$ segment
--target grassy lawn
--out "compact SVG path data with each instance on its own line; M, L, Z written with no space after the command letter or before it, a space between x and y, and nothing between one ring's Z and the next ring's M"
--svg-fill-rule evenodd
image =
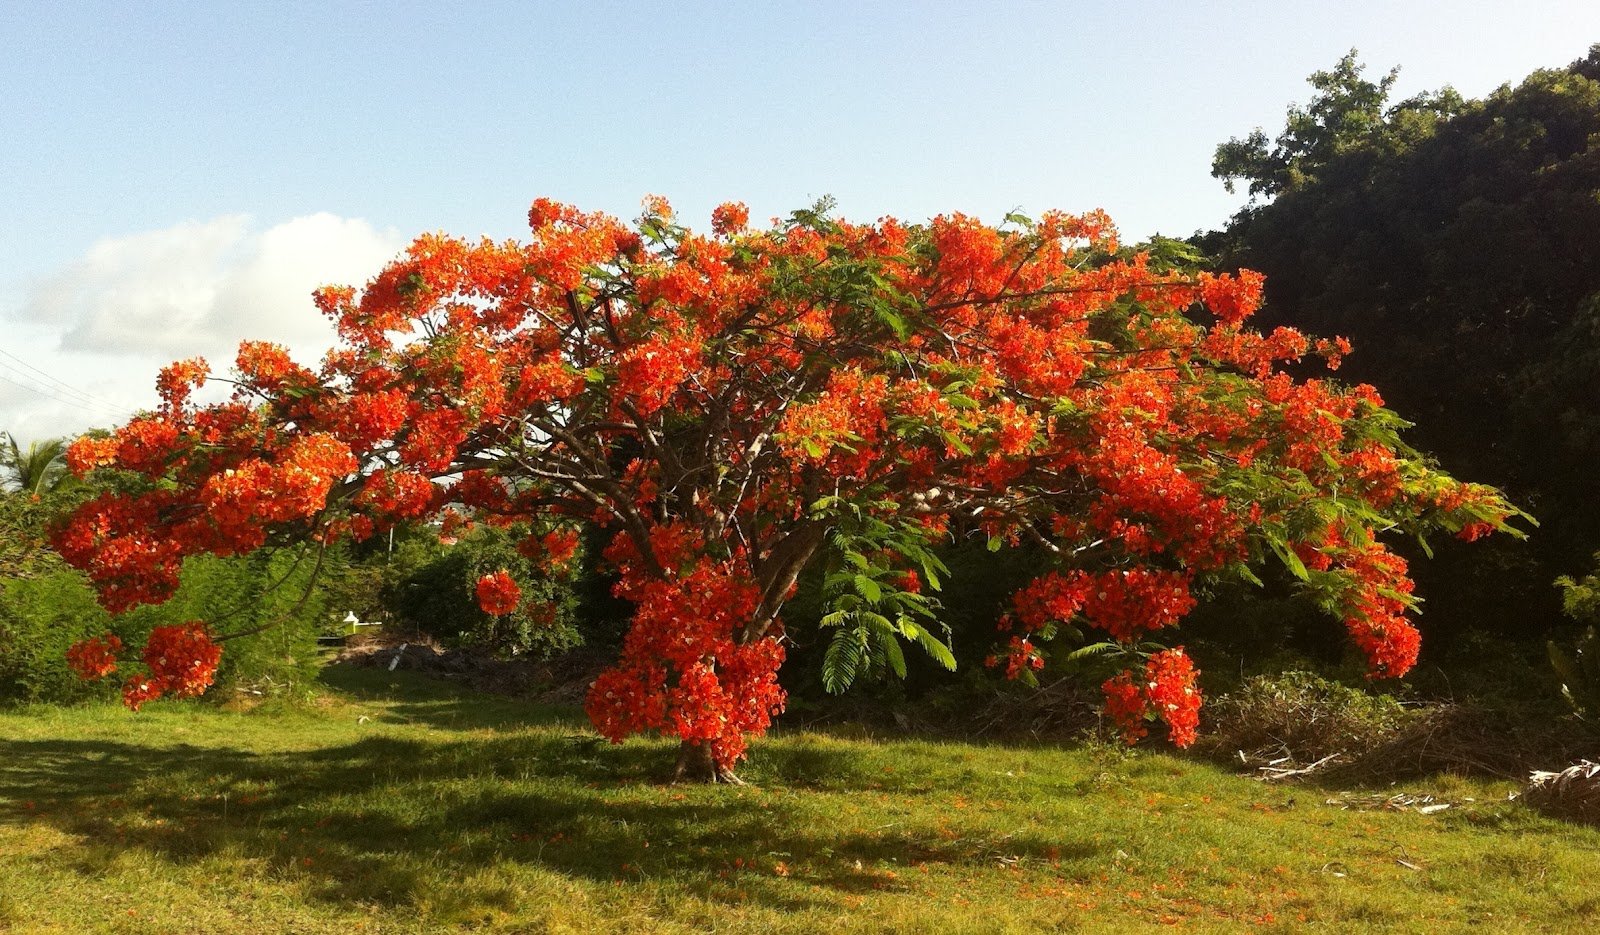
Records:
M109 706L0 713L0 932L416 932L458 927L487 931L1118 931L1170 924L1196 930L1297 929L1311 922L1335 931L1568 930L1600 922L1594 871L1600 833L1541 818L1505 800L1511 786L1444 778L1403 788L1459 804L1434 815L1337 808L1327 788L1264 786L1207 765L1155 753L970 745L789 732L757 744L743 771L750 788L671 787L656 783L671 755L664 743L599 744L574 713L464 694L404 673L330 671L334 694L312 709L232 713L203 705L156 703L137 715Z

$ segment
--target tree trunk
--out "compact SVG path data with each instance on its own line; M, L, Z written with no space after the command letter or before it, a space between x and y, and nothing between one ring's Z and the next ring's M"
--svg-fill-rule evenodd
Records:
M730 768L718 765L713 758L710 745L686 740L681 742L672 782L721 783L740 785L745 784L733 772Z

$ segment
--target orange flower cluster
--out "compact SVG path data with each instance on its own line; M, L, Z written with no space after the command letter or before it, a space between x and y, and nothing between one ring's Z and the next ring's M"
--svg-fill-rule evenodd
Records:
M1237 325L1256 311L1261 305L1265 281L1265 277L1257 271L1243 270L1238 275L1201 273L1198 280L1202 301L1224 327Z
M80 506L72 521L53 530L52 545L67 562L85 572L96 589L99 602L111 612L121 612L137 605L164 601L176 591L183 552L180 543L162 534L160 517L172 498L160 492L140 498L132 498L113 493L102 494Z
M731 202L720 205L714 209L712 215L712 229L716 234L725 236L737 233L745 229L748 223L749 215L748 208L742 203Z
M162 401L163 411L171 412L183 409L194 389L204 384L209 374L209 366L203 358L194 358L187 360L175 362L160 370L157 380L157 388Z
M1370 675L1374 677L1399 677L1414 667L1420 647L1420 633L1403 617L1407 609L1402 597L1413 590L1405 559L1390 552L1380 543L1373 543L1367 547L1345 549L1339 561L1358 583L1347 605L1350 612L1344 621L1352 640L1368 661Z
M152 630L141 654L145 671L131 675L122 687L125 705L136 711L145 703L167 694L191 698L203 693L213 682L222 651L201 622L194 621L187 624L157 627ZM118 669L117 655L123 648L118 636L108 634L75 643L67 652L68 664L81 679L90 680L103 678Z
M1377 674L1398 674L1416 658L1405 565L1379 548L1350 546L1393 526L1443 530L1469 539L1503 527L1513 512L1495 492L1454 482L1396 443L1376 391L1295 377L1283 368L1313 354L1336 366L1349 343L1246 327L1263 298L1260 274L1186 273L1118 248L1115 229L1101 212L1011 220L1000 228L957 213L912 226L889 218L865 225L803 212L761 231L736 202L716 208L708 237L682 227L663 198L650 197L636 226L542 198L531 205L525 242L422 236L363 288L327 287L314 296L342 343L312 368L271 343L241 345L232 399L196 406L203 361L178 362L157 380L164 404L104 437L79 440L67 456L76 473L114 467L143 477L86 503L53 535L57 550L95 584L103 604L116 612L171 596L185 557L240 554L270 541L359 539L401 523L441 521L446 536L467 520L550 531L519 546L555 570L573 561L581 523L615 535L608 556L622 574L617 593L637 607L618 662L589 692L589 715L610 739L653 730L708 746L726 767L783 706L779 609L807 564L839 555L836 532L847 522L930 543L944 535L982 535L1001 547L1035 543L1057 566L1016 594L1005 664L1016 675L1044 666L1053 622L1082 622L1130 646L1184 618L1204 577L1293 548L1315 576ZM1149 706L1181 738L1188 734L1187 656L1165 657L1141 682L1112 680L1108 705ZM516 583L501 573L479 582L479 601L488 613L509 613L522 603ZM1350 536L1304 532L1307 515L1368 516ZM116 651L87 645L75 657L86 672L104 668ZM146 678L129 693L130 704L171 687Z
M117 667L117 655L123 648L120 638L112 634L107 634L101 637L84 640L74 644L67 651L67 664L79 678L87 681L101 678L115 671Z
M550 352L536 361L523 365L519 372L512 391L512 403L525 408L537 407L548 402L564 402L574 397L584 388L585 382L584 376L564 361L558 352Z
M293 362L284 347L269 342L245 341L240 345L235 364L237 372L247 386L265 392L277 390L287 384L315 384L316 376L313 372Z
M695 557L697 542L685 528L676 525L656 528L652 540L654 559L671 570L664 579L648 574L632 540L621 535L606 552L622 571L618 594L636 602L637 609L617 665L603 673L590 688L585 708L598 731L616 743L639 732L656 731L710 747L715 762L729 767L743 755L747 735L763 733L774 715L782 710L786 696L776 678L785 654L776 638L782 626L753 641L741 634L758 609L760 590L729 562L718 563Z
M223 650L212 640L204 624L197 620L186 624L153 628L141 655L150 674L140 690L152 698L167 692L184 698L200 695L212 683Z
M287 522L313 515L322 508L334 483L357 468L357 462L347 446L328 434L311 434L294 439L274 462L258 458L247 459L235 467L209 476L198 500L205 509L209 523L228 541L241 543L240 552L259 546L260 538L251 534L265 524Z
M1131 670L1124 670L1102 684L1106 699L1105 712L1121 731L1125 740L1131 744L1147 734L1145 722L1151 714L1167 724L1170 738L1174 745L1184 749L1196 740L1202 698L1196 683L1198 672L1181 646L1156 653L1147 660L1142 679L1137 679Z
M546 534L541 541L542 549L546 567L552 570L564 569L576 556L580 543L580 537L576 531L569 529L559 529Z
M1092 585L1089 574L1080 571L1066 572L1051 572L1032 581L1013 597L1016 616L1027 631L1034 632L1053 622L1069 622L1082 607Z
M1018 679L1026 671L1038 671L1043 669L1046 663L1043 651L1026 636L1013 636L1002 653L989 656L985 661L988 668L997 668L1003 660L1005 677L1010 680Z
M1083 612L1089 623L1109 633L1119 642L1131 643L1146 633L1174 625L1193 608L1196 602L1189 589L1190 573L1146 568L1131 568L1094 575L1084 597Z
M521 602L522 594L519 587L507 571L501 570L480 577L476 584L475 593L480 608L484 613L496 616L502 616L514 612Z
M1131 671L1124 670L1102 684L1102 690L1105 697L1104 712L1119 729L1125 743L1133 744L1147 735L1148 731L1145 725L1145 719L1150 707L1142 686L1135 680Z
M631 404L640 418L647 418L663 409L699 363L700 343L694 334L661 334L635 345L624 352L618 364L618 379L628 390L621 399Z
M366 508L368 516L377 522L380 529L403 521L417 519L429 512L439 498L440 490L425 474L407 470L387 470L369 474L353 501Z

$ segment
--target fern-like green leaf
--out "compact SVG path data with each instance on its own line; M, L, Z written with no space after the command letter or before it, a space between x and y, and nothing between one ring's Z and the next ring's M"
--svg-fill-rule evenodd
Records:
M825 690L832 694L840 694L849 688L866 663L867 655L863 630L845 627L836 633L830 643L823 660L822 679Z

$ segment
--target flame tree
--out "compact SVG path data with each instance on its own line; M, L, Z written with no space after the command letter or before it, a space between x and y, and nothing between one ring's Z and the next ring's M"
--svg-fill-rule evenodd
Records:
M55 533L57 550L88 575L111 611L168 598L185 556L369 537L397 524L473 517L515 528L528 555L563 563L582 524L604 527L619 594L637 608L617 661L589 690L587 714L610 740L650 731L680 738L679 775L722 780L781 708L782 610L806 567L824 562L829 642L824 679L835 691L872 666L904 671L904 643L953 666L932 594L945 572L931 549L949 535L984 535L993 548L1024 546L1055 556L1055 568L1016 593L996 661L1017 676L1042 665L1041 645L1071 628L1103 630L1127 669L1105 683L1108 710L1132 740L1161 720L1180 745L1192 740L1200 701L1189 657L1146 639L1184 618L1201 576L1256 577L1251 566L1279 562L1345 627L1378 676L1405 673L1419 649L1405 562L1378 542L1379 533L1483 535L1517 515L1493 489L1453 481L1400 441L1401 422L1370 387L1291 377L1283 368L1312 355L1337 368L1345 343L1244 326L1262 294L1260 276L1200 274L1122 247L1103 214L1011 216L999 228L956 214L921 224L844 222L821 205L755 231L737 203L716 209L708 235L679 226L666 202L652 197L635 225L541 199L532 206L526 243L423 236L363 288L323 288L314 301L335 324L340 342L314 370L267 343L241 345L230 400L199 406L190 395L209 375L204 360L179 361L160 374L161 407L69 450L74 472L113 467L145 477L144 487L87 502ZM199 621L143 648L126 690L130 702L203 690L219 636ZM509 613L525 600L509 574L490 574L477 587L485 611ZM115 669L121 646L91 641L73 653L86 675Z

